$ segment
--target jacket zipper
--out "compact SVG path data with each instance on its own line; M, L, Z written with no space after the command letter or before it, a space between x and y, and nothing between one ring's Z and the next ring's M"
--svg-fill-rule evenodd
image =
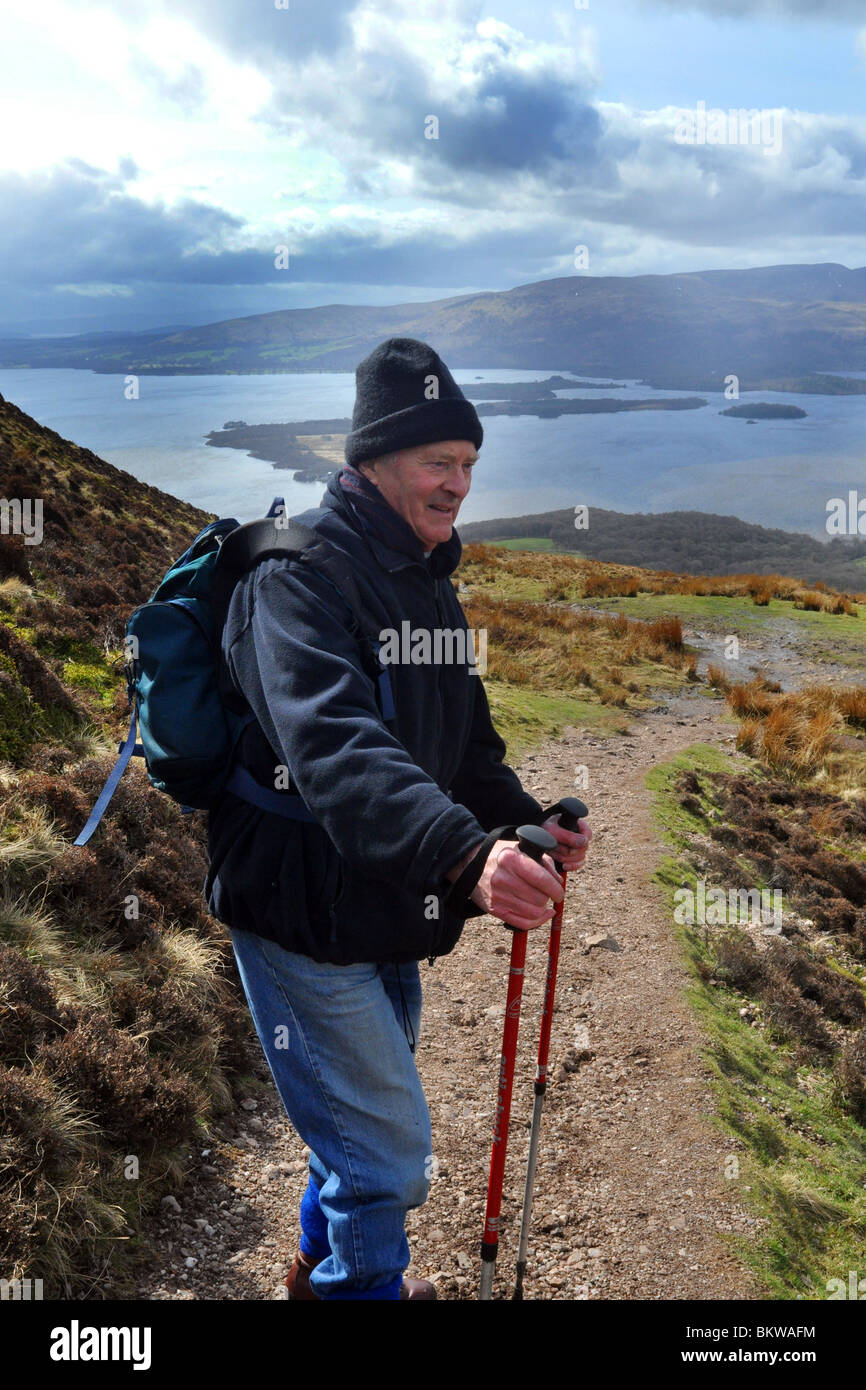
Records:
M437 699L438 721L438 746L441 750L444 723L441 679L442 675L441 670L437 668ZM440 629L444 630L445 625L444 616L440 599L439 581L430 575L433 587L434 597ZM428 967L433 968L436 957L430 954L427 958Z
M440 665L437 669L437 686L438 740L437 747L441 750L444 725L442 691L442 674ZM445 622L440 600L439 587L439 581L430 576L433 586L435 603L440 630L444 630ZM440 754L440 773L441 771L441 752Z

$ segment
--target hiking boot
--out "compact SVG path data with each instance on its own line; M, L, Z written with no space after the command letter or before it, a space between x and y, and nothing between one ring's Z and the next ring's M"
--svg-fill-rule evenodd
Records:
M304 1301L321 1301L310 1285L310 1274L319 1261L299 1251L284 1282L288 1290L289 1300ZM435 1287L430 1281L404 1277L400 1288L400 1300L435 1300L437 1296Z

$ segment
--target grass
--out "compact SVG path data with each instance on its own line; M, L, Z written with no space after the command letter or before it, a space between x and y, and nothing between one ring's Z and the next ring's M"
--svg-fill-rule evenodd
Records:
M636 621L651 622L671 618L720 634L737 634L744 641L778 630L808 657L866 671L866 628L856 619L866 614L866 607L820 586L810 589L795 580L776 576L723 576L715 580L681 576L591 561L572 554L526 550L522 540L504 543L466 545L458 575L471 595L490 595L513 601L553 602L614 613ZM806 602L826 605L828 609L845 605L849 611L835 612L797 606Z
M554 551L553 541L548 537L522 537L491 541L491 545L510 550L522 550L535 552Z
M760 676L747 683L732 683L721 668L710 665L707 680L724 693L728 706L740 722L736 746L746 753L756 756L782 776L810 780L827 788L855 796L866 784L866 738L866 690L856 686L807 685L794 692L782 692L777 685Z
M633 623L621 616L593 615L569 610L550 603L498 599L487 593L474 593L463 601L469 625L477 632L486 634L488 671L491 677L518 687L527 687L548 695L584 699L624 709L646 708L662 689L678 689L694 676L696 657L685 649L678 620L664 619L652 624Z
M509 761L514 761L535 746L559 735L565 727L572 726L591 729L594 734L605 737L624 732L630 722L629 718L613 708L591 701L563 695L551 695L485 678L485 687L494 723L507 744Z
M772 1299L826 1299L828 1280L848 1277L849 1269L866 1270L866 1192L862 1181L866 1156L866 1129L842 1105L831 1069L805 1054L794 1039L762 1012L755 998L726 984L719 972L719 946L707 930L671 923L691 977L687 997L709 1040L705 1058L712 1075L718 1123L731 1142L732 1155L737 1161L736 1191L760 1221L750 1238L728 1237L742 1259L749 1264ZM654 797L654 813L672 850L655 875L667 892L672 908L674 891L696 873L689 859L694 834L706 832L707 798L679 798L674 783L683 772L722 772L728 761L718 751L697 745L651 771L647 780ZM759 1015L755 1027L739 1014L745 1003ZM852 970L838 971L862 989L862 979ZM759 782L767 775L757 766L753 771Z
M244 1080L251 1030L226 933L207 915L201 889L206 870L205 829L151 789L140 766L127 771L99 828L87 847L72 847L114 761L117 738L126 721L119 654L127 613L153 590L162 573L210 517L130 477L41 427L10 403L0 401L0 464L9 496L41 496L45 501L44 544L31 549L4 537L0 585L0 1277L42 1277L47 1298L93 1295L109 1266L115 1275L139 1242L140 1220L169 1185L182 1182L190 1153Z
M613 597L604 599L604 609L649 621L662 616L678 616L689 625L722 635L736 634L745 642L773 635L774 629L780 630L795 649L811 660L848 667L854 672L866 672L866 625L852 621L851 616L799 609L790 602L775 599L763 606L757 606L746 599L737 597L682 595L654 595L643 593L633 598ZM858 606L858 614L866 617L866 608ZM592 607L593 599L577 601Z
M71 686L82 689L96 698L99 705L106 710L112 709L118 688L118 676L113 664L106 661L94 662L83 662L70 660L63 663L62 672L63 680Z
M189 1145L207 1134L211 1118L231 1105L230 1076L239 1059L236 1043L228 1040L238 1024L247 1029L225 979L225 949L217 934L206 936L203 911L189 928L178 925L179 911L167 914L158 931L149 923L147 858L130 863L126 880L111 867L123 842L115 831L106 866L87 851L76 851L43 806L7 798L0 809L0 865L3 887L0 897L0 1123L0 1266L5 1277L42 1277L55 1297L84 1291L93 1269L110 1261L120 1278L136 1245L134 1237L143 1216L169 1183L181 1181ZM144 836L178 886L182 879L150 825L141 826ZM143 920L124 921L124 894L137 894ZM131 1155L136 1160L135 1182L126 1168ZM187 862L199 879L202 863Z

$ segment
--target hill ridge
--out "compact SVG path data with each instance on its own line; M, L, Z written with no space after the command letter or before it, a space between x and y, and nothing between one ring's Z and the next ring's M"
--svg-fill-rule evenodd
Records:
M562 276L498 290L390 305L330 305L278 310L197 326L164 336L132 334L113 344L84 339L0 340L0 366L74 366L101 372L156 373L350 371L379 341L390 336L412 336L432 342L452 368L477 366L570 371L585 375L625 376L688 390L720 389L726 375L737 374L742 390L813 373L817 362L825 373L866 371L866 270L828 263L632 276Z

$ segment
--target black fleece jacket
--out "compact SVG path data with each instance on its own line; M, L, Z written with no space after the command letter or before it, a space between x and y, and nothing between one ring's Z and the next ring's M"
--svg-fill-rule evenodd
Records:
M348 609L332 582L316 569L314 558L265 560L237 585L223 633L223 653L233 683L257 716L240 743L239 760L262 785L274 788L278 768L285 768L317 824L288 820L227 794L210 819L210 868L205 889L211 913L231 926L255 932L299 953L336 964L418 960L448 953L457 942L466 917L481 913L471 901L447 909L442 902L451 885L444 875L496 826L543 821L544 811L503 760L506 748L492 724L483 681L466 663L389 664L397 721L389 728L381 717L374 676L350 630ZM356 511L334 477L320 507L297 518L346 555L374 629L463 629L468 625L450 579L463 550L456 530L426 558L415 533L395 511L382 527L374 514Z

